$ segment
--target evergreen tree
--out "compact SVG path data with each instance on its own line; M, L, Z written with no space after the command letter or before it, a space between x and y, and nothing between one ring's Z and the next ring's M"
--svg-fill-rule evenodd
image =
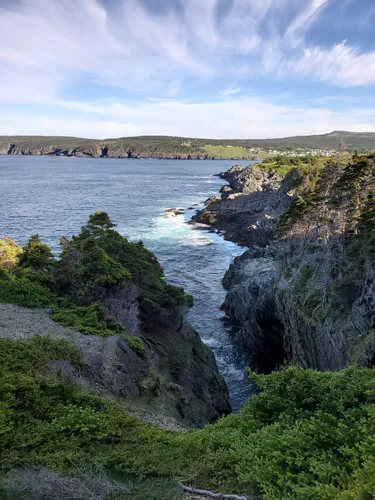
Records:
M29 240L22 249L22 253L19 258L19 266L26 268L31 268L36 270L40 270L45 268L52 264L54 260L53 255L49 246L41 241L38 234L34 234Z
M82 228L82 233L89 233L94 236L98 237L102 236L107 232L113 229L116 225L111 222L110 218L106 212L101 211L97 211L92 215L90 216L87 225Z

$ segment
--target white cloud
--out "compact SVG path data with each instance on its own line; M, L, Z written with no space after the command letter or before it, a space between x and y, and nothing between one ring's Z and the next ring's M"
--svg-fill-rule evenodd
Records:
M302 57L298 60L287 63L287 67L298 74L313 76L320 80L343 86L375 85L375 51L364 54L362 54L356 49L348 46L343 42L328 50L320 48L306 49Z
M231 0L224 15L220 15L221 0L171 0L158 12L146 8L143 0L116 0L111 11L96 0L14 0L8 7L0 6L0 104L44 103L44 118L14 113L0 115L1 133L53 133L96 137L141 134L172 134L215 137L245 137L283 136L299 133L320 133L332 129L373 130L374 112L349 111L338 113L330 110L276 106L256 99L238 99L241 89L249 89L253 77L318 80L341 86L375 85L375 52L365 52L341 42L331 47L320 47L308 42L308 29L318 20L332 0ZM127 106L110 99L107 103L67 102L67 92L74 92L75 85L84 85L93 82L103 85L103 94L118 95L107 88L141 91L145 96L144 101ZM216 102L193 104L194 96L185 93L185 80L198 92L200 82L212 84L212 95L218 96ZM72 115L69 119L46 118L51 112L53 105L62 107Z
M238 94L242 91L241 87L231 86L229 87L224 89L219 92L219 95L224 96L222 97L229 96Z
M0 7L0 78L2 86L1 102L28 102L38 100L43 96L61 95L67 84L92 81L108 86L153 92L155 88L168 88L169 81L182 81L186 78L215 78L227 73L251 77L268 74L286 78L291 75L303 75L341 85L360 85L374 82L373 69L374 55L348 46L337 45L331 49L309 46L304 37L312 22L316 21L330 0L232 0L230 10L223 16L219 16L219 0L183 0L181 9L175 8L176 2L172 0L168 8L157 13L146 8L141 0L118 0L113 11L107 10L96 0L16 0L7 7Z
M346 111L338 112L323 108L294 107L283 105L273 105L254 98L244 98L235 100L220 100L208 103L194 104L176 101L166 101L138 102L134 104L108 104L80 102L60 102L59 105L66 110L70 110L71 115L65 119L33 117L18 113L1 114L0 119L0 134L41 134L86 136L96 138L115 137L135 135L180 135L190 137L225 138L258 138L325 133L337 129L364 131L375 131L375 109Z

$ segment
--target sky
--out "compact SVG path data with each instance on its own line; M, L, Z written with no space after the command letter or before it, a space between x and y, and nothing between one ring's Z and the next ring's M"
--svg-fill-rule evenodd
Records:
M166 135L213 138L261 138L328 133L334 130L375 131L375 0L0 0L0 135L63 135L98 138L144 135Z

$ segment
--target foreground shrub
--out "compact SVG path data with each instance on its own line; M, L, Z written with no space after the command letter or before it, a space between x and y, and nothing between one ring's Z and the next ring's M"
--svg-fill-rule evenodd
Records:
M48 307L54 304L56 299L55 295L48 289L38 283L25 278L9 277L5 279L0 279L0 303L10 303L25 307Z
M58 376L46 376L47 359L67 359L76 364L81 362L66 344L44 339L23 342L0 339L0 352L3 362L0 369L0 436L3 445L0 449L0 467L7 471L27 465L48 467L64 477L77 475L72 464L85 462L89 466L111 471L122 477L133 477L145 498L164 498L147 496L144 488L151 490L156 478L174 477L197 486L219 491L258 496L270 500L283 498L298 499L366 499L375 496L375 370L355 367L338 372L319 372L290 367L267 376L253 375L260 392L249 400L240 413L231 415L201 430L184 433L172 433L144 424L129 416L115 403L75 388Z

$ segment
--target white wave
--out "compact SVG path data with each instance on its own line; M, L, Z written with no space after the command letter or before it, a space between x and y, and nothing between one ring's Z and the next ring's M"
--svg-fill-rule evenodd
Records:
M205 344L212 349L213 348L219 348L221 345L221 343L217 340L213 338L206 339L202 338L202 340L204 343Z
M234 365L229 364L225 363L225 364L222 368L222 373L224 377L233 378L237 380L244 380L245 376L245 374L243 370L235 367ZM218 359L218 364L221 365L220 361Z
M168 214L163 213L154 219L148 230L144 232L140 229L135 233L130 236L132 240L142 239L146 245L146 246L153 247L159 243L172 248L175 246L206 246L214 243L212 239L207 235L203 235L199 230L193 230L192 226L186 223L184 215L171 216Z
M195 246L203 246L212 245L213 243L213 242L210 238L206 237L201 237L197 239L196 242Z

